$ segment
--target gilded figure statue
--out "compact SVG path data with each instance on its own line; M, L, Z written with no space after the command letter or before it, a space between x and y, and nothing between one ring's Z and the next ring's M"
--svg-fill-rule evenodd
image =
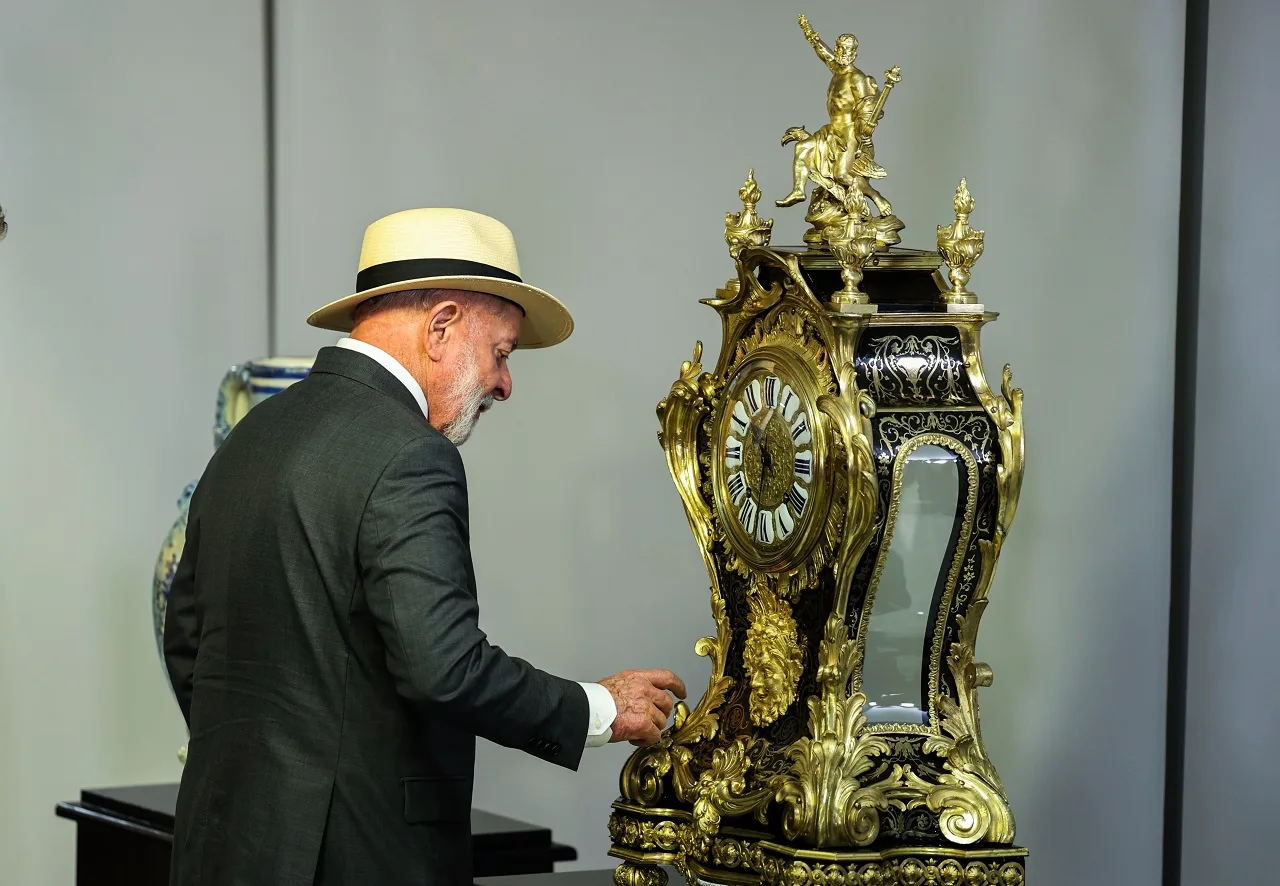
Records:
M807 181L817 184L808 218L815 228L805 239L813 245L820 243L827 229L847 229L848 223L871 228L882 248L899 241L903 223L893 215L891 203L870 182L888 175L876 161L872 135L883 115L884 104L891 89L901 78L897 65L886 71L884 88L856 66L858 39L848 32L837 37L834 49L829 48L812 28L804 15L798 16L802 32L832 73L827 92L827 109L830 121L811 134L803 127L791 127L784 133L782 144L794 143L792 191L775 204L783 208L804 201ZM870 216L870 203L874 205L879 217Z

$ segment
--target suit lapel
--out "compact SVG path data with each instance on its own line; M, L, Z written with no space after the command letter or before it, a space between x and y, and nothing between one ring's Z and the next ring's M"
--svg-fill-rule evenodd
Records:
M329 345L318 351L311 373L325 373L343 376L362 384L401 403L412 412L425 420L417 401L404 384L369 356L349 349Z

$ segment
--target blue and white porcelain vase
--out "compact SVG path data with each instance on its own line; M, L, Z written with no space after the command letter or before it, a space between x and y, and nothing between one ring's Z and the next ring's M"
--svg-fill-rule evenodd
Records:
M311 370L313 358L291 357L270 357L232 366L227 372L218 388L213 432L215 450L227 437L233 428L253 406L305 377ZM189 501L196 485L193 481L186 487L177 503L179 514L164 542L156 564L153 582L152 603L154 631L157 648L163 663L163 630L169 592L185 541Z

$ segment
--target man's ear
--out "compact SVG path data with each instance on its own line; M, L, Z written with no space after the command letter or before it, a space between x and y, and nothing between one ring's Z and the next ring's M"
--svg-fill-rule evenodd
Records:
M422 333L428 358L434 362L444 359L446 347L462 332L463 321L461 307L456 301L447 300L434 305L428 312L423 324Z

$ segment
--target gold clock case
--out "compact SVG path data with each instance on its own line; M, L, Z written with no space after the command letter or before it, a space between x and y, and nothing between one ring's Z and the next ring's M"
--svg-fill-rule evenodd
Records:
M692 883L757 884L1023 884L1026 850L1013 845L1014 821L1002 782L983 748L976 690L991 683L991 669L976 659L976 636L1000 549L1014 516L1022 475L1021 391L1012 388L1007 366L1000 391L992 390L983 371L978 336L993 313L948 310L940 253L890 249L872 255L861 281L873 310L851 310L841 300L842 266L828 251L745 245L736 256L737 278L707 301L723 318L723 345L714 369L703 371L700 342L658 410L661 444L711 580L711 610L716 631L695 647L712 662L710 684L692 712L681 706L659 745L634 751L623 770L609 826L618 884L660 884L667 879L659 865L672 864ZM771 558L729 527L722 507L721 432L729 384L744 363L763 356L804 365L813 396L812 435L823 446L821 492L805 537L785 558ZM871 722L865 686L870 628L903 504L904 472L925 448L948 456L957 476L955 514L919 653L920 722ZM791 364L788 377L807 377Z
M842 33L829 45L801 14L800 31L828 72L827 123L786 128L781 141L792 153L792 188L775 206L808 205L804 248L768 248L774 222L755 212L763 194L751 170L738 194L744 208L725 215L725 238L738 275L706 303L721 314L724 338L714 368L703 371L701 342L658 409L659 439L709 575L714 633L694 646L711 664L710 684L692 711L678 704L674 723L658 745L635 751L624 766L609 825L617 886L661 886L670 863L691 883L850 886L1023 886L1026 850L1014 845L1014 819L1003 785L982 743L976 690L991 683L992 669L976 659L976 637L1000 550L1014 517L1023 470L1022 399L1006 366L998 393L983 372L979 341L982 326L995 319L966 286L985 247L985 233L968 224L976 204L963 177L953 197L954 219L937 227L937 252L898 248L905 225L880 189L887 172L875 155L874 136L902 70L891 65L880 84L859 67L856 36ZM762 544L738 528L727 505L724 426L743 369L769 360L805 391L816 469L804 521L784 546L771 543L767 524L757 528ZM762 461L771 441L755 437Z

